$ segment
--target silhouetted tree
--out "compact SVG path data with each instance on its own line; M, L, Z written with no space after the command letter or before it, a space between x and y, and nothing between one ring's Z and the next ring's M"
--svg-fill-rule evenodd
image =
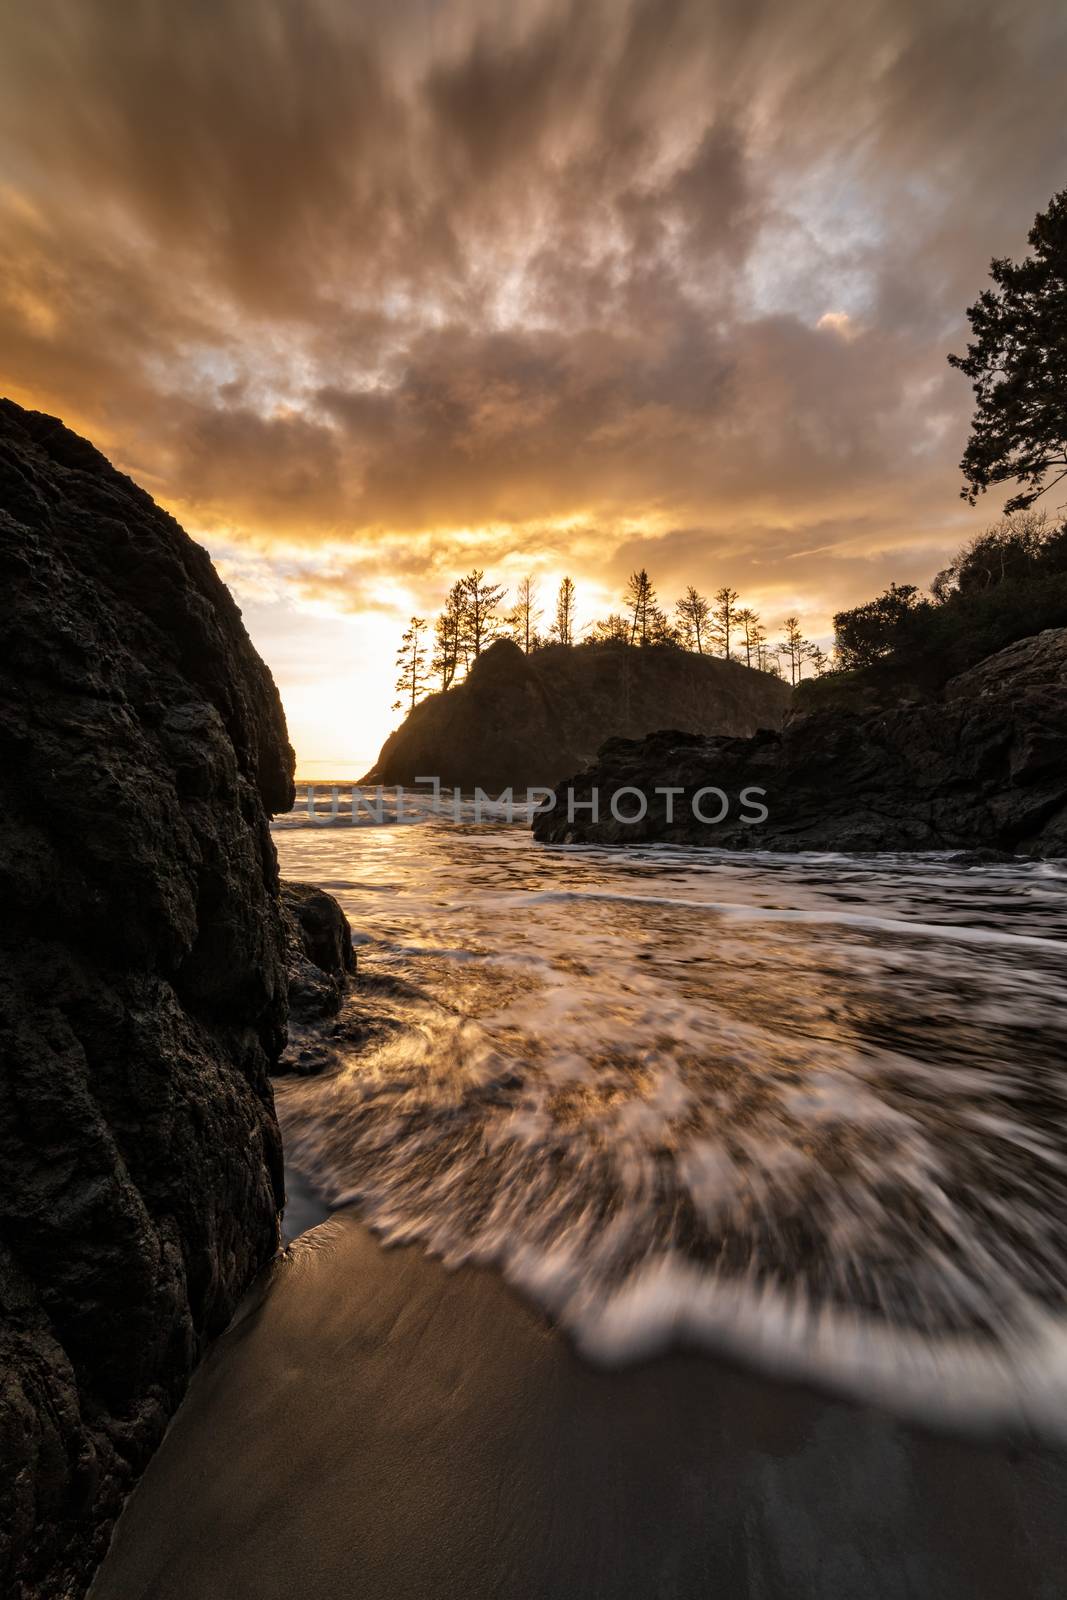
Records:
M918 631L919 613L930 608L930 602L921 597L916 586L891 584L889 589L875 599L855 608L835 614L834 620L837 663L844 669L862 668L897 651Z
M971 503L992 485L1013 480L1025 486L1005 503L1006 512L1026 508L1067 475L1067 193L1066 189L1052 198L1047 210L1037 216L1028 237L1034 253L1018 264L1006 258L993 260L989 271L996 288L985 290L967 312L973 336L965 356L949 355L948 362L972 379L976 402L971 435L960 465L965 481L961 495Z
M767 640L758 613L747 607L736 613L736 621L741 637L741 644L745 654L745 661L748 666L760 667L760 645Z
M437 619L435 625L435 648L432 663L433 670L439 677L442 690L448 690L455 678L463 653L465 605L465 596L462 582L456 582L449 591L444 609Z
M1050 525L1047 514L1030 510L1007 516L977 536L960 550L950 565L937 574L930 587L935 600L942 605L954 594L968 596L984 592L1010 581L1027 581L1045 572L1067 571L1067 529Z
M784 637L777 647L779 654L787 660L791 685L795 686L801 679L804 659L810 645L801 632L798 616L791 615L784 620Z
M681 642L678 631L672 624L662 609L657 606L652 606L648 614L645 643L650 646L681 648Z
M646 644L648 640L650 613L656 602L655 591L646 569L642 568L637 572L631 574L625 596L630 612L630 624L629 643L634 644Z
M593 628L592 639L596 642L610 642L629 643L631 638L631 623L629 619L619 614L614 613L595 623Z
M463 642L470 660L476 660L483 649L499 635L500 628L497 612L506 591L503 586L486 584L484 570L476 569L461 580L463 595Z
M536 624L542 613L536 603L537 597L536 586L532 578L528 576L522 579L518 587L516 604L512 611L510 621L515 639L528 655L536 646L537 631Z
M735 603L739 597L739 593L726 585L714 594L715 607L712 613L712 620L722 647L722 654L729 660L731 653L731 637L737 623L737 611Z
M413 615L408 630L404 633L396 658L396 663L400 671L396 684L397 699L392 706L394 710L404 709L406 703L409 713L427 690L429 680L426 668L426 651L423 641L427 625L425 619Z
M679 621L679 631L684 647L701 654L705 653L705 648L710 642L710 602L692 586L688 586L684 595L676 604L676 611Z
M556 615L553 631L554 636L560 644L570 645L574 644L574 620L575 586L570 576L565 576L561 582L557 596Z
M807 659L811 661L814 676L821 676L828 670L829 660L827 653L818 645L810 642L806 647L805 652Z

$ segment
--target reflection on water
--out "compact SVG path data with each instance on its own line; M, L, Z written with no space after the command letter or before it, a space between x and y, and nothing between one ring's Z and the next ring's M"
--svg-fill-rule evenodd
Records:
M275 825L283 874L325 886L344 904L360 944L361 979L326 1075L277 1083L289 1159L331 1203L355 1201L387 1240L418 1240L449 1261L490 1260L565 1325L592 1358L623 1361L680 1338L720 1346L912 1405L1018 1417L1067 1431L1067 1091L1067 867L1044 863L962 868L933 857L739 856L685 849L588 850L537 846L521 826L458 827L439 818L399 828L319 827L298 812Z

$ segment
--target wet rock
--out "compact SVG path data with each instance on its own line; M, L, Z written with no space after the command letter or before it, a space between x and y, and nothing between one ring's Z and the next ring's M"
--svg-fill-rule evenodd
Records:
M126 1492L157 1442L207 1341L224 1327L249 1282L278 1246L283 1163L268 1074L283 1044L286 1017L284 935L268 816L292 805L292 758L277 692L207 554L139 488L57 420L0 401L0 1209L0 1593L24 1598L80 1595Z
M569 781L575 803L567 816L566 784L557 792L555 808L536 816L534 834L543 841L633 843L663 840L735 849L875 851L955 850L1067 856L1067 629L1052 629L1015 644L949 682L939 701L907 704L869 714L830 709L791 717L780 732L763 732L750 739L701 738L677 731L661 731L641 740L609 740L594 764ZM646 796L648 814L633 824L611 815L612 797L625 787ZM699 790L720 789L729 803L720 820L701 820L692 809ZM717 819L724 802L710 793L697 802L704 817ZM632 814L640 809L638 797L618 797L615 809ZM585 807L596 789L600 814L595 821ZM750 821L757 805L767 808L766 818Z
M290 1015L297 1023L334 1016L340 1008L348 976L355 975L356 965L349 923L339 903L326 892L308 884L285 880L280 887L286 930L286 957L288 973Z

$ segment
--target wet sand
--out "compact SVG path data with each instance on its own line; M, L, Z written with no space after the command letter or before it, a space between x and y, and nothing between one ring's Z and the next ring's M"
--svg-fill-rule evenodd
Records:
M673 1355L616 1373L593 1369L540 1317L488 1270L446 1271L414 1247L383 1251L351 1212L341 1212L290 1247L212 1351L118 1527L92 1600L566 1600L779 1600L926 1600L1051 1600L1067 1592L1067 1454L1043 1448L929 1435L871 1408L826 1398L698 1355Z

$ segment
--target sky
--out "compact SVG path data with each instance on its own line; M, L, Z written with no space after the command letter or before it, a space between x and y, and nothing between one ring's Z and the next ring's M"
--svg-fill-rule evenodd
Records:
M476 565L509 587L533 574L547 609L562 574L574 576L580 625L619 608L628 572L644 564L668 608L686 587L734 586L777 636L786 613L828 643L833 612L899 581L927 583L961 541L997 518L1004 493L969 509L958 493L972 400L967 379L947 366L994 255L1023 255L1032 218L1067 181L1067 8L1042 0L351 0L38 0L0 4L0 388L18 402L58 414L136 478L210 550L280 686L303 775L354 775L394 725L394 654L408 617L436 613L451 582Z

